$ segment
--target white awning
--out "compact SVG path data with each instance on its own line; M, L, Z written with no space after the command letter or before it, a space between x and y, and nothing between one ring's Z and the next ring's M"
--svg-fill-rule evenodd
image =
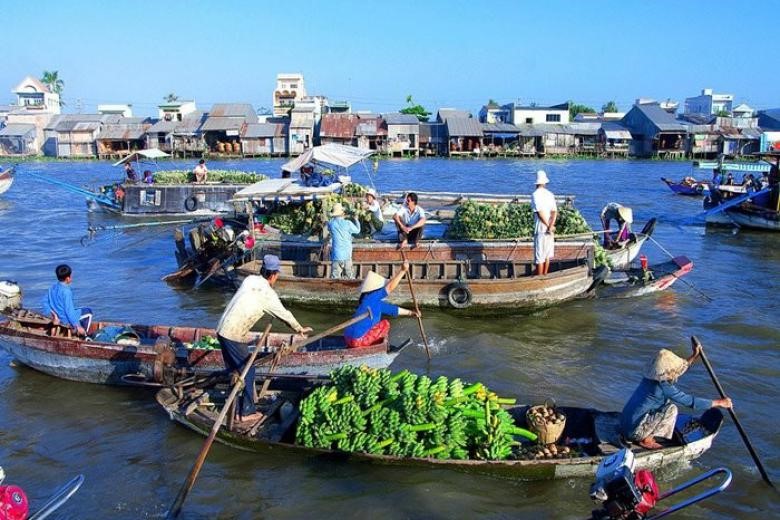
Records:
M375 151L349 146L329 143L324 145L313 148L296 158L286 163L282 167L283 171L291 172L296 172L303 166L309 163L319 164L332 167L338 167L347 168L359 162L372 155Z
M609 129L611 130L604 130L606 139L624 139L631 140L633 135L627 130Z
M312 200L340 190L342 186L342 182L336 182L324 187L310 187L299 184L299 181L287 178L280 179L269 179L257 182L241 190L234 194L232 201L275 201Z
M170 154L164 152L158 149L154 148L152 149L142 150L134 152L130 154L121 160L113 164L113 166L119 166L123 164L128 162L135 161L143 159L156 160L156 159L170 157Z

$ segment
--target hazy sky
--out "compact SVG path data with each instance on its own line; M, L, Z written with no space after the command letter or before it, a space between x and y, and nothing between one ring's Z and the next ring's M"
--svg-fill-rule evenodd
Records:
M394 111L402 107L408 93L427 108L454 107L476 111L491 98L501 103L514 101L556 104L570 99L597 108L612 99L624 110L639 96L682 101L707 86L759 109L780 106L779 38L772 33L780 14L779 1L761 0L739 3L691 0L673 1L442 0L346 1L160 1L0 0L4 47L0 59L0 104L14 100L9 91L27 74L39 76L43 70L57 70L65 83L66 111L93 112L98 103L133 103L136 114L151 115L164 95L173 91L183 99L192 98L205 110L214 102L250 102L256 107L270 107L277 72L303 72L308 93L352 101L353 110Z

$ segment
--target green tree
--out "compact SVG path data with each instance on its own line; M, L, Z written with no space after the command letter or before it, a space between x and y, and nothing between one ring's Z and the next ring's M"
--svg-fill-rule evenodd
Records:
M603 105L602 108L602 112L619 112L619 109L615 101L609 101Z
M43 84L47 86L52 93L56 93L61 97L64 87L64 81L58 77L58 71L44 71L40 80ZM60 106L64 106L64 102L60 98Z
M573 120L577 114L582 113L596 113L595 109L586 105L574 103L573 101L568 101L569 107L570 119Z
M172 92L168 94L163 98L166 102L170 103L173 103L179 100L179 97L173 92Z
M417 117L420 122L427 122L431 112L427 111L424 107L418 104L414 103L412 96L408 95L406 99L407 106L399 111L400 113L413 115Z

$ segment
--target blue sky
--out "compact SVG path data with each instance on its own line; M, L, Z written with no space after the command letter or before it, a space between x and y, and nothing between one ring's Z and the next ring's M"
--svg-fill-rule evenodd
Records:
M475 111L489 99L554 104L571 99L597 108L612 99L624 110L639 96L682 101L708 86L760 109L780 106L780 67L776 67L780 39L771 37L771 22L780 16L779 1L752 0L743 4L706 1L479 1L399 0L250 2L236 1L39 1L34 4L16 0L0 3L5 48L0 59L0 103L13 101L9 91L27 74L39 76L43 70L57 70L65 83L67 110L93 111L98 103L133 103L137 114L149 116L168 91L195 100L202 109L216 102L243 102L269 107L278 72L303 72L308 93L352 101L353 110L394 111L403 106L407 93L428 108L455 107Z

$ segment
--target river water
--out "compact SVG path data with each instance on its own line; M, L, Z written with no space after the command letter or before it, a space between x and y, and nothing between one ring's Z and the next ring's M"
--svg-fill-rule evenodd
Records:
M392 367L483 382L501 394L534 404L552 397L560 404L619 410L639 380L642 369L658 348L668 347L687 355L690 335L699 336L749 435L774 480L780 481L778 414L780 364L777 283L780 260L776 234L710 228L685 222L700 210L700 201L673 195L659 177L679 178L692 173L689 163L642 161L491 161L428 159L382 161L378 171L355 169L355 179L366 183L368 173L379 190L399 189L530 193L536 169L545 168L555 194L576 194L576 205L594 226L604 203L616 200L633 207L637 230L651 216L660 220L654 237L669 251L689 256L696 266L686 280L698 290L679 282L671 290L635 300L581 300L528 315L490 319L463 319L447 313L427 312L425 328L434 346L434 359L428 364L413 320L395 321L393 338L413 337L419 343L399 357ZM5 352L0 352L0 462L12 482L24 486L34 506L75 474L84 473L86 483L61 511L60 518L161 518L175 496L204 439L167 419L148 391L74 383L53 378L15 364ZM252 455L215 444L185 506L183 518L471 518L581 518L590 514L589 481L510 482L438 470L326 462L297 454ZM214 325L231 294L219 290L177 291L159 280L175 268L171 228L133 229L120 234L103 233L86 247L79 244L89 222L114 226L126 220L88 215L82 197L28 175L30 171L78 185L93 185L122 176L107 163L21 163L14 186L0 198L1 241L0 277L21 283L28 306L35 307L54 278L54 266L65 261L73 267L76 303L93 307L98 318L147 323ZM713 448L690 466L660 473L662 490L720 465L734 470L734 482L726 492L685 511L678 518L767 518L778 502L762 481L729 418ZM698 396L717 397L704 367L697 363L681 381L682 388ZM346 314L292 308L302 323L320 330L346 319ZM278 176L280 160L209 163L212 168L235 167ZM651 262L666 259L659 248L649 243L646 250Z

